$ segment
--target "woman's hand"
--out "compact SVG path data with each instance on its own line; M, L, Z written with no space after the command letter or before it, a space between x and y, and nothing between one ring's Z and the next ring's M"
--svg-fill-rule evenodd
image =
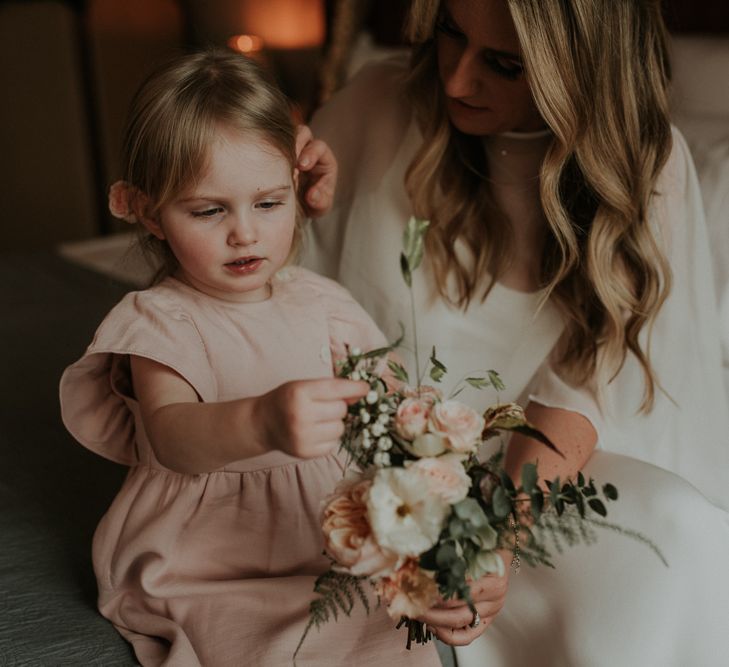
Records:
M441 642L454 646L466 646L483 634L503 607L508 587L509 571L512 555L511 551L504 550L499 552L505 564L503 576L487 575L470 584L472 600L480 618L478 624L473 627L474 615L463 600L452 600L444 601L430 609L421 619Z
M328 212L333 203L337 177L337 162L330 148L324 141L315 139L309 127L301 124L297 129L296 145L297 161L297 185L306 215L312 217L318 217Z
M369 390L368 383L336 378L327 378L288 382L256 399L257 407L253 410L254 426L270 449L276 448L298 458L312 458L328 454L339 445L339 440L344 431L344 421L348 404L366 395Z

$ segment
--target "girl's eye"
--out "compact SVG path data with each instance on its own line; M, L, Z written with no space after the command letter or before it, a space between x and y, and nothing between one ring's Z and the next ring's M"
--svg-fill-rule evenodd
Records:
M200 218L205 219L214 217L224 212L224 209L221 207L213 207L198 211L192 211L191 215L196 218Z
M499 76L511 81L517 80L523 74L524 70L523 64L510 58L486 54L485 59L486 65Z
M267 200L259 202L254 206L259 209L266 210L270 210L275 208L284 204L284 202L279 200Z

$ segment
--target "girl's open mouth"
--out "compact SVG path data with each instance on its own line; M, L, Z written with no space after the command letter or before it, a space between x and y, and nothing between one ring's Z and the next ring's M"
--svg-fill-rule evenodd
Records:
M225 264L226 268L235 273L239 274L243 274L255 272L260 266L264 260L260 257L244 257Z

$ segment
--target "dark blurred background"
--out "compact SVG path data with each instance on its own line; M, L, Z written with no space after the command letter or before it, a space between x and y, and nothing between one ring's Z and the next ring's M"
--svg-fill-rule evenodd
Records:
M0 1L0 87L5 102L0 107L0 185L6 210L18 211L34 224L5 221L0 239L0 251L35 245L50 247L62 241L89 238L119 230L106 211L105 193L109 182L118 177L118 160L123 120L133 90L155 63L178 51L204 45L230 45L266 63L274 71L286 93L296 102L300 117L305 120L319 101L341 83L353 57L362 56L363 49L391 49L401 44L401 27L408 0L76 0ZM729 32L729 2L666 0L665 14L672 31Z

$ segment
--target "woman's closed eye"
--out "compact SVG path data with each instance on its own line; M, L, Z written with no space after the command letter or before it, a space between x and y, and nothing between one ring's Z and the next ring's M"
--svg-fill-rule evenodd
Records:
M518 79L524 73L524 66L519 60L499 55L486 52L484 55L484 61L488 67L498 75L504 78L512 81Z
M438 18L435 26L436 30L451 38L459 40L465 39L465 36L461 29L456 25L448 15L443 14Z

